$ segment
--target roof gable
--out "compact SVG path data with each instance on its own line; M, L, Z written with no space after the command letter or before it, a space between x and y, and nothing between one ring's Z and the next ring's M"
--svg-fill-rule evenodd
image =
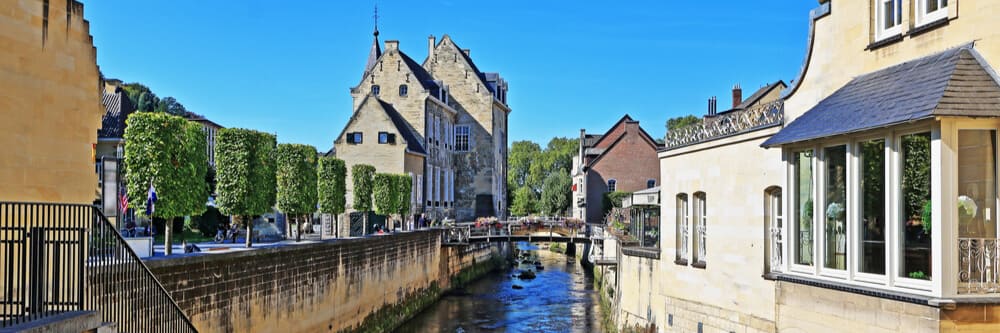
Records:
M376 110L384 114L390 121L402 140L405 141L407 150L413 153L426 155L426 151L422 145L419 137L406 121L391 104L384 102L369 93L352 114L352 116L334 142L337 143L342 142L344 136L351 127L357 121L360 114L365 108L369 104Z
M377 59L372 64L370 69L366 70L360 83L355 87L361 86L371 75L376 73L375 67L379 65L389 57L394 57L398 56L407 69L413 74L414 78L420 84L422 88L430 92L432 96L437 96L441 87L436 82L431 74L406 54L398 49L393 50L389 50L385 52L381 52Z
M460 58L464 60L465 64L469 66L482 85L489 91L495 94L495 92L488 82L486 75L479 69L469 55L464 52L461 47L459 47L449 35L445 34L435 47L435 54L437 50L443 47L448 47L461 56ZM424 61L425 66L429 64L430 60L429 58Z

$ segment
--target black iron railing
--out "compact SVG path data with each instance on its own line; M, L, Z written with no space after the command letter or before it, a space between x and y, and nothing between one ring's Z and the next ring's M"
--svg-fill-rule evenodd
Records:
M0 203L0 293L0 327L14 326L69 311L90 310L101 312L103 322L116 323L119 332L197 332L190 321L172 298L126 242L119 232L96 207L87 205L28 203Z

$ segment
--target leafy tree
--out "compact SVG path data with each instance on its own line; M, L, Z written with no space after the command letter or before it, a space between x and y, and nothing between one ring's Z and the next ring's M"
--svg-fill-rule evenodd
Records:
M209 165L206 171L205 181L208 187L208 193L213 196L216 192L217 185L216 176L216 171L215 166Z
M296 227L296 241L301 240L301 225L308 215L316 211L317 197L318 193L317 186L317 176L316 163L317 153L314 146L300 144L278 144L276 161L277 203L278 209L294 219Z
M134 82L123 85L123 88L131 102L135 105L137 111L152 112L156 110L160 103L160 99L146 86L140 83Z
M572 193L571 189L572 181L568 173L558 172L549 174L544 183L540 203L541 209L545 214L554 215L558 215L564 213L569 207Z
M218 205L222 214L235 216L237 223L243 222L247 228L246 247L252 247L252 222L249 217L265 214L276 202L276 179L274 157L277 138L273 135L248 129L228 128L217 131L215 151L217 174Z
M393 175L385 173L376 173L372 179L373 187L373 201L375 213L379 215L389 216L399 211L398 210L396 196L394 185L395 181Z
M508 161L507 180L509 189L515 189L529 185L530 168L533 161L537 160L541 152L540 146L536 143L529 141L516 141L512 143L508 156Z
M545 150L531 163L529 172L528 185L538 193L542 192L542 187L546 178L553 173L568 173L571 171L573 158L578 154L579 144L579 139L570 139L557 137L550 140Z
M154 186L158 198L152 216L168 220L187 215L197 215L204 212L207 195L207 187L204 182L207 167L206 144L204 135L198 129L195 133L197 125L189 122L182 118L161 113L135 113L128 118L124 138L127 143L125 147L125 177L131 206L145 211L147 194L150 186ZM171 227L173 223L166 223L164 231L167 255L171 254Z
M193 217L193 218L200 233L206 237L211 237L215 236L218 230L218 226L227 222L229 217L221 214L217 208L212 206L207 206L205 212L200 216Z
M631 192L617 191L605 193L603 197L603 209L602 216L606 216L613 208L621 208L623 199L633 194Z
M511 213L515 215L524 216L532 214L536 212L536 192L528 186L524 186L519 188L514 192L514 196L512 202Z
M395 176L395 182L394 186L396 194L396 203L397 213L400 218L400 222L404 221L404 216L408 215L411 210L410 202L411 202L412 187L413 181L411 176L407 174L401 174Z
M373 179L376 169L372 166L363 164L359 164L352 167L353 194L353 207L355 210L363 213L363 228L367 228L368 218L368 212L372 210L373 206L372 200L373 192Z
M333 215L335 227L339 226L338 215L345 212L346 198L346 166L343 160L338 159L334 157L323 157L319 159L318 172L318 192L319 210L321 213Z
M693 115L687 115L685 116L675 117L667 120L666 125L668 133L684 127L696 124L701 122L701 118Z
M173 97L167 97L160 100L157 104L157 111L165 112L172 115L183 116L187 114L186 108Z

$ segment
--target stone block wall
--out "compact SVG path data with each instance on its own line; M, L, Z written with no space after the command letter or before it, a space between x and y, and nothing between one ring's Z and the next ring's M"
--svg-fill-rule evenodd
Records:
M441 248L440 231L431 230L376 237L332 241L310 244L147 261L148 265L201 332L305 332L388 331L437 299L443 291L449 289L455 277L475 278L469 270L488 271L491 257L499 254L499 247L486 245L461 248ZM136 313L146 313L146 309L136 309Z
M787 282L777 282L776 287L776 302L777 330L781 332L819 332L832 330L844 332L939 332L940 309L934 307L834 290Z

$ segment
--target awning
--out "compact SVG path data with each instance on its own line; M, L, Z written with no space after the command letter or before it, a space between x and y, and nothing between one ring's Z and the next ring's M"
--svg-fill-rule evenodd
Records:
M941 116L1000 117L1000 86L995 73L974 48L972 43L907 62L857 77L822 101L763 143L762 147L770 147L832 136L852 133Z

